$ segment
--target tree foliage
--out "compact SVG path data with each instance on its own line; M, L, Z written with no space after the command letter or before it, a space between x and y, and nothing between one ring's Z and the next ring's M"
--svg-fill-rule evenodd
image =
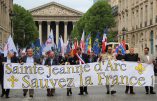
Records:
M18 44L21 48L25 47L33 41L38 37L38 33L34 20L33 22L33 18L30 12L26 10L22 7L16 4L14 4L13 9L14 14L15 12L15 16L13 18L13 24L14 38L13 36L15 44Z
M108 28L109 30L110 28L115 26L115 22L114 18L112 14L112 9L111 7L106 0L101 0L97 2L80 18L80 20L76 23L76 27L75 25L73 32L72 30L73 35L72 33L72 38L77 37L79 40L82 34L83 30L86 32L86 36L90 33L92 37L92 41L93 40L97 33L100 32L102 37L104 30L104 29Z

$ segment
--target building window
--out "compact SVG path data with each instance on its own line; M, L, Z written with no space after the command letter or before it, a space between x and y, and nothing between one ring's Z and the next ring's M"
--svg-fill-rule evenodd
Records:
M151 21L153 18L153 1L151 4L150 17Z
M140 23L140 28L142 28L142 23Z
M145 13L145 21L147 21L148 17L148 6L146 4L145 8L146 12Z
M141 18L140 21L140 26L142 29L142 26L143 18ZM143 16L143 8L141 8L141 12L140 17L144 17Z
M152 19L150 19L150 25L152 25Z
M145 21L145 27L147 27L147 21Z
M150 40L151 48L150 46L151 52L151 54L154 54L154 33L155 32L151 31L150 36Z

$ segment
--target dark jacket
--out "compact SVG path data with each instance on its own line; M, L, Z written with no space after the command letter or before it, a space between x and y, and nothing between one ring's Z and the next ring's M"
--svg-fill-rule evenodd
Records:
M70 64L71 65L75 65L76 64L76 60L75 62L74 57L70 57L68 60L68 61Z
M3 71L4 73L3 62L4 58L1 54L0 59L0 80L4 79L3 78Z
M59 64L57 59L55 58L53 59L53 63L51 65L51 58L47 58L45 62L45 65L51 66L52 65L58 65Z
M97 62L97 56L91 56L93 57L88 56L88 61L89 63L96 62Z
M125 55L118 54L116 57L117 60L123 60L124 59L125 61Z
M26 63L27 59L28 56L26 56L22 58L22 62ZM35 63L40 63L40 60L34 57L33 56L34 60Z
M1 67L0 72L0 80L3 80L4 72L4 64L1 64L2 68L1 66L0 69ZM11 58L11 63L18 63L18 62L15 58ZM2 61L1 59L1 63L3 62L7 62L7 57L4 57Z
M129 61L136 62L139 60L138 55L139 54L126 54L125 57L125 61Z
M85 63L89 63L89 58L87 54L82 54L82 59L83 59ZM75 55L73 59L74 59L76 65L78 65L79 64L78 60L79 62L79 58Z

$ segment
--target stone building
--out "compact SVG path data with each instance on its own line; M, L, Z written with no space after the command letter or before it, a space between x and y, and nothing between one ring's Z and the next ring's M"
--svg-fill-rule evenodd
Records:
M111 7L119 5L118 4L118 0L105 0L111 5ZM95 2L100 1L102 0L93 0L93 3L97 3Z
M11 26L12 28L11 23L11 14L13 7L13 0L0 0L0 47L3 48L4 47L4 43L5 43L8 37L11 33L11 28L12 30Z
M149 47L150 49L150 53L156 55L157 49L157 0L119 0L118 21L119 21L118 25L119 39L120 42L122 39L123 34L125 39L129 44L130 46L135 48L135 51L141 54L142 54L145 47Z
M51 2L47 4L46 4L30 10L31 13L37 26L39 30L39 38L41 42L42 43L43 43L47 40L48 34L49 34L51 29L53 30L55 42L58 43L59 36L62 36L65 43L70 37L70 35L72 30L75 25L76 21L78 21L83 14L82 12L78 11L73 9L60 4L55 2Z

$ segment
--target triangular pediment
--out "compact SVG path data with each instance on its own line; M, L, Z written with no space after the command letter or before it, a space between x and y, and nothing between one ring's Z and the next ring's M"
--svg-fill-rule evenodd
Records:
M60 4L55 2L51 2L51 3L46 4L35 8L30 10L31 14L34 16L82 16L83 14L83 13L73 9Z

